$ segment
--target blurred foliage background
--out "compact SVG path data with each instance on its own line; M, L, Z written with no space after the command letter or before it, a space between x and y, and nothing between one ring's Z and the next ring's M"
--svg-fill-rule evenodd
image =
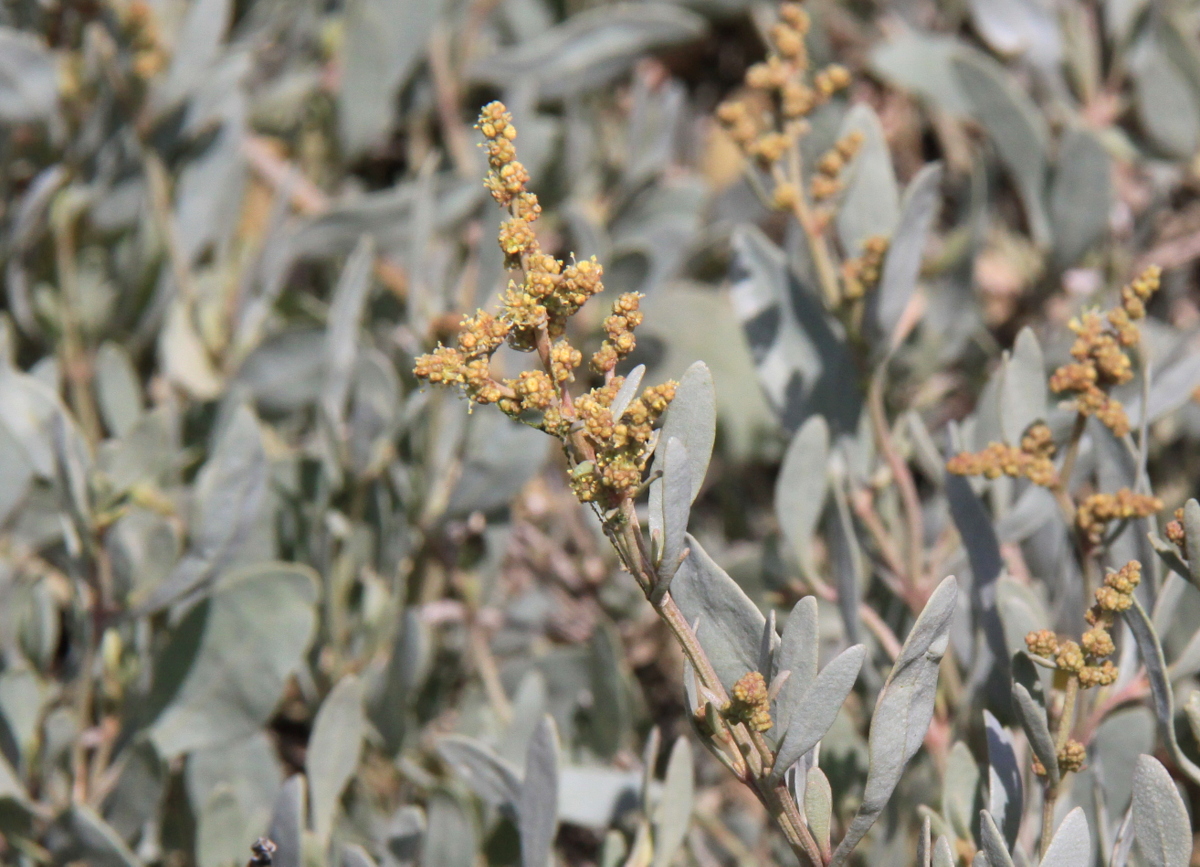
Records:
M805 292L807 256L798 225L762 204L736 146L711 114L763 56L774 5L736 0L613 3L566 0L10 0L0 7L0 258L0 860L10 864L223 865L246 862L255 837L271 833L279 864L518 864L522 854L509 791L545 713L558 727L556 862L566 864L792 864L761 807L699 749L692 764L680 655L564 479L562 459L539 433L415 382L412 364L478 307L490 308L507 280L473 122L483 102L504 98L543 208L541 242L558 256L599 257L610 293L644 292L637 362L658 382L703 359L715 378L719 437L690 530L763 610L785 613L815 586L802 578L813 568L901 637L912 621L867 523L873 496L888 528L900 508L865 426L866 374ZM809 0L813 62L841 62L854 76L848 91L813 113L805 147L818 156L849 128L865 136L841 197L834 233L846 249L898 225L904 187L933 159L943 162L936 219L885 389L893 434L920 487L930 577L972 572L945 494L944 456L997 438L1033 383L1069 357L1068 320L1154 261L1165 269L1145 327L1144 377L1123 398L1141 435L1148 477L1169 513L1198 491L1200 420L1200 7L1189 0ZM970 863L975 805L989 785L983 706L1011 726L1013 712L979 685L971 594L963 592L933 733L862 852L865 863L912 863L921 816L932 815ZM1032 627L1075 627L1085 606L1057 512L1009 478L979 486L1006 574L996 591L1010 652ZM818 610L824 659L850 640L867 642L872 660L821 747L837 825L853 812L863 787L869 710L890 661L856 611L823 596ZM1102 865L1129 803L1132 759L1155 748L1155 718L1142 689L1093 718L1092 762L1067 801L1086 808ZM1161 630L1177 691L1200 671L1200 591L1163 570L1145 537L1153 517L1112 539L1113 560L1141 558ZM791 436L813 415L825 417L835 444L810 498L803 473L775 491ZM1095 435L1079 460L1098 488L1111 490L1138 473L1118 444ZM581 346L599 346L601 304L572 320Z

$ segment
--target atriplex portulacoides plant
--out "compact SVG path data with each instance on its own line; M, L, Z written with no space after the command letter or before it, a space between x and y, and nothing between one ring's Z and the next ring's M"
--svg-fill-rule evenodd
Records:
M882 383L889 354L906 332L907 297L878 283L912 284L919 261L911 246L929 230L938 170L923 172L907 200L918 218L897 262L885 237L871 236L836 269L828 235L840 174L861 145L861 135L847 134L820 158L806 188L800 147L808 112L849 81L838 66L809 77L803 43L808 19L798 5L787 4L772 33L775 52L748 73L749 99L724 104L718 115L775 186L769 194L752 168L750 176L771 205L793 213L804 233L828 310L840 319L864 364L875 363L867 398L876 438L909 513L906 562L881 528L874 536L910 603L928 597L902 647L879 621L864 617L896 660L879 694L871 727L869 774L861 803L835 850L831 841L831 794L817 751L858 675L866 649L855 644L817 673L816 608L812 596L797 602L781 635L686 532L689 510L705 474L714 436L712 383L703 365L694 365L682 381L642 389L643 366L619 377L614 368L636 346L632 331L643 321L637 294L621 295L603 324L607 337L589 365L604 382L581 395L571 391L583 355L566 338L568 320L603 287L596 260L566 264L542 252L533 225L541 210L513 144L517 132L503 104L488 104L479 119L491 167L487 187L511 215L499 233L508 266L522 273L505 294L499 318L481 311L464 321L456 348L441 347L417 361L415 373L430 382L458 386L476 403L491 404L561 441L577 499L591 505L611 543L686 656L684 683L697 737L763 803L803 864L843 863L885 807L905 765L927 737L957 592L952 577L927 590L918 497L911 473L893 446L882 402ZM1084 706L1080 689L1104 690L1119 682L1111 632L1117 613L1135 612L1131 630L1150 659L1158 644L1133 593L1141 578L1141 563L1132 559L1099 582L1095 576L1109 555L1112 526L1152 515L1163 506L1154 496L1129 489L1079 495L1070 483L1089 417L1096 416L1117 438L1129 435L1128 415L1110 390L1134 378L1127 350L1138 345L1146 301L1158 286L1159 271L1152 267L1122 290L1121 303L1104 316L1089 311L1074 322L1073 360L1050 377L1050 389L1071 398L1074 417L1061 462L1055 463L1055 434L1039 415L1020 428L1019 446L1000 442L950 460L946 469L958 475L1019 476L1050 491L1075 532L1085 591L1096 591L1080 644L1041 628L1026 635L1028 654L1012 658L1014 709L1030 740L1034 773L1043 778L1041 851L1044 864L1089 864L1092 839L1081 811L1072 811L1055 834L1055 810L1062 776L1084 767L1087 747L1072 736ZM1187 813L1161 765L1145 756L1138 764L1130 822L1155 863L1187 863ZM1015 789L994 792L979 821L980 848L959 853L980 863L1010 866L1022 809L1018 768ZM513 378L494 378L491 359L503 344L536 355L541 367ZM946 836L932 844L927 816L917 852L920 865L954 863ZM1029 660L1060 672L1061 702L1048 701ZM649 488L648 536L643 532L635 498ZM836 593L810 573L805 576L819 594L836 599ZM1134 834L1127 831L1117 841L1126 854ZM997 791L1012 779L991 782Z
M907 761L922 744L933 713L939 663L945 651L956 595L954 578L947 578L934 590L899 654L877 701L872 741L872 766L861 808L835 850L830 840L830 786L816 763L816 750L856 681L866 651L861 644L848 648L817 673L816 599L802 599L792 611L782 637L732 579L710 559L687 531L689 511L706 471L716 432L711 376L702 364L692 366L682 381L641 388L644 367L616 376L616 363L635 349L634 328L643 322L636 293L619 296L603 326L607 336L590 363L604 383L575 396L570 389L583 357L566 336L567 322L602 287L602 268L595 260L566 264L541 251L533 226L541 210L513 144L517 132L504 105L494 102L483 108L478 125L486 140L490 170L486 186L510 215L498 234L509 267L521 271L521 281L510 283L499 318L482 311L464 320L456 348L441 347L417 360L415 374L432 383L457 386L475 403L494 405L560 440L568 462L571 486L580 501L591 505L619 556L684 652L687 666L684 680L696 733L715 756L761 800L802 862L814 865L842 864L883 810ZM492 357L503 344L536 355L541 368L523 371L515 378L495 379ZM649 487L648 540L634 501Z

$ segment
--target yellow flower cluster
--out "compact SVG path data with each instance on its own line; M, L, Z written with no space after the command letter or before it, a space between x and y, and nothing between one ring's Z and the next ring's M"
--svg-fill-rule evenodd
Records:
M882 267L889 245L889 240L886 236L876 235L867 238L862 245L862 252L860 256L848 259L842 265L843 300L852 302L860 299L877 285L882 273Z
M1074 739L1068 739L1064 745L1057 751L1057 763L1061 772L1076 772L1083 768L1086 757L1086 749L1081 742ZM1041 777L1046 775L1045 769L1038 758L1034 757L1032 761L1032 768L1035 774Z
M1110 633L1116 614L1127 610L1132 604L1133 593L1141 580L1141 564L1137 561L1130 561L1122 569L1108 574L1103 585L1095 593L1096 602L1084 615L1091 628L1083 633L1080 643L1070 640L1060 642L1051 630L1039 630L1028 633L1025 638L1027 649L1033 655L1053 661L1056 667L1077 679L1081 688L1111 685L1116 679L1118 670L1108 657L1114 653L1115 647Z
M773 724L770 714L770 701L768 688L762 673L753 670L740 678L734 685L731 699L724 709L724 717L734 723L744 723L753 731L763 732L771 728Z
M1097 545L1102 541L1107 524L1113 521L1147 517L1163 509L1163 503L1159 498L1146 494L1138 494L1127 488L1123 488L1112 494L1092 494L1083 499L1078 505L1076 511L1076 523L1091 545Z
M1108 394L1108 389L1132 379L1132 367L1126 349L1137 344L1140 332L1134 322L1145 316L1145 303L1159 286L1161 271L1157 266L1149 266L1138 278L1121 289L1121 304L1102 316L1099 312L1089 311L1069 324L1077 336L1070 352L1074 361L1057 368L1050 380L1050 388L1057 393L1073 394L1075 407L1082 415L1094 415L1121 437L1129 432L1129 421L1121 403Z
M121 26L134 49L132 64L132 70L135 76L143 80L151 79L164 69L168 58L163 46L153 7L144 0L135 0L118 12Z
M639 491L649 457L653 428L675 395L676 382L647 387L615 417L611 406L625 380L612 374L617 363L635 349L634 330L643 320L638 293L620 295L604 323L606 338L592 359L593 370L605 376L605 383L573 400L568 388L584 357L565 337L566 321L603 288L601 267L594 259L567 264L542 250L533 227L541 211L536 195L528 190L529 174L517 159L514 143L517 134L510 115L500 102L493 102L483 108L477 126L484 136L489 168L485 184L498 204L509 209L511 217L500 226L499 241L509 267L522 271L522 282L511 281L502 301L503 309L499 318L483 311L462 320L457 347L439 346L416 359L414 373L418 378L434 384L459 387L475 403L497 405L505 414L533 423L563 441L574 464L570 481L578 498L613 508ZM537 352L542 369L522 371L515 379L495 380L490 369L491 356L506 342L517 351Z
M1181 507L1175 510L1173 520L1167 523L1164 531L1167 539L1176 545L1185 559L1188 558L1187 536L1183 522L1184 514L1184 509Z
M580 464L571 475L571 485L578 499L584 502L596 501L609 507L637 492L650 455L648 445L655 424L674 397L677 383L670 381L644 389L641 395L631 401L619 418L614 418L611 405L624 381L624 377L614 377L607 385L583 395L575 402L574 410L586 436L595 447L595 460Z
M957 475L982 475L989 479L995 479L1003 475L1026 478L1038 485L1052 487L1058 483L1058 476L1052 460L1055 449L1050 429L1041 422L1031 425L1022 438L1020 447L994 442L978 453L963 452L950 459L946 465L948 471Z
M841 177L843 170L860 150L864 140L863 134L856 130L845 135L836 142L834 146L821 157L816 166L817 170L810 182L810 194L814 201L821 202L828 200L842 190L843 184Z
M799 2L785 2L780 6L779 21L770 29L768 57L748 68L744 81L748 92L742 97L722 103L717 110L717 117L743 152L769 167L781 158L801 133L800 123L814 109L848 86L851 80L849 72L840 65L831 65L811 75L805 39L810 27L810 18Z

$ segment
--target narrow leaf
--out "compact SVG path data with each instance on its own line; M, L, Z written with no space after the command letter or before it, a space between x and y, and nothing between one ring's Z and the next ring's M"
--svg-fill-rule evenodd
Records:
M785 454L776 484L774 505L777 519L782 530L798 559L803 573L810 576L815 568L812 557L812 537L825 505L829 452L829 428L823 416L814 415L804 423L792 439Z
M823 669L808 690L799 698L789 714L790 725L777 754L773 775L777 780L797 760L815 746L831 727L845 700L857 679L865 654L864 645L855 645L842 652Z
M776 658L776 671L772 673L772 677L783 671L790 671L789 679L780 688L772 713L778 729L777 737L782 738L790 727L794 712L802 706L801 698L810 688L817 674L819 647L819 638L817 620L818 612L816 598L808 595L796 603L784 626L779 651Z
M1011 735L986 708L984 717L987 740L989 769L988 798L988 812L1003 831L1003 836L1008 846L1014 846L1023 810L1023 791L1020 767Z
M1091 835L1082 808L1076 807L1068 813L1053 836L1050 845L1041 861L1041 867L1088 867L1092 864Z
M1009 846L989 811L983 809L980 813L980 825L982 849L986 854L990 867L1015 867L1009 851Z
M1195 782L1200 784L1200 767L1185 755L1179 746L1174 726L1174 698L1160 641L1151 621L1141 604L1135 596L1132 605L1124 614L1138 647L1149 683L1161 737L1173 760Z
M831 851L830 835L832 810L832 791L827 777L818 766L808 769L805 786L804 799L804 815L823 855Z
M685 839L690 823L693 808L694 792L694 765L690 746L685 738L681 737L674 742L669 760L662 794L655 817L654 828L654 857L650 867L668 867Z
M654 600L661 599L680 565L684 549L691 502L691 482L687 449L679 439L671 436L666 445L662 483L663 491L663 522L662 551L654 593Z
M689 535L685 538L689 553L674 578L671 593L689 623L700 622L699 640L727 691L747 672L757 670L759 649L765 618L757 607L734 580L712 560L695 539Z
M518 823L520 835L522 867L548 867L557 824L558 782L558 737L553 718L547 715L540 722L529 744L517 808Z
M622 384L612 402L610 409L614 424L619 421L632 400L637 394L645 373L645 364L639 364L626 375Z
M877 700L871 724L869 742L870 767L861 805L832 858L833 867L842 865L882 812L893 792L907 763L921 746L933 715L939 665L948 643L950 623L954 612L957 595L957 581L950 575L935 590L911 630Z
M1051 241L1051 228L1044 206L1048 135L1043 117L1028 95L1015 84L1000 64L985 56L963 54L951 60L955 75L972 108L973 115L985 128L1000 158L1014 181L1022 201L1033 238L1040 248L1049 248Z
M1133 782L1133 823L1137 844L1149 867L1189 867L1192 851L1192 834L1187 810L1170 775L1159 761L1148 755L1140 755L1137 760Z
M363 235L346 261L334 290L329 310L325 342L326 377L321 398L327 420L340 432L360 341L359 333L364 309L372 282L372 268L375 258L375 245L371 235Z
M1039 761L1050 776L1052 782L1056 784L1059 775L1056 752L1053 739L1050 733L1044 710L1033 698L1022 683L1013 683L1014 710L1030 742L1032 748Z
M1046 418L1048 401L1044 357L1039 343L1031 328L1026 326L1018 334L1011 354L1005 359L1002 376L1000 400L1000 421L1006 442L1017 447L1026 429L1035 422Z
M335 813L343 791L356 770L366 727L364 708L365 686L357 676L347 675L338 682L322 704L315 719L306 754L306 770L312 788L311 809L313 829L322 846L327 845L332 831Z
M910 183L905 193L898 220L887 251L878 287L868 301L868 313L871 329L878 347L877 358L893 348L897 337L897 328L915 290L928 235L939 210L939 194L943 171L940 163L932 163L923 167Z

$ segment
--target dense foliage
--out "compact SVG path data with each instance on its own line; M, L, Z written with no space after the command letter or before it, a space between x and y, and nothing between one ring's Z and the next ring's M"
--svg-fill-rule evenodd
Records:
M0 305L0 862L24 865L426 865L917 864L921 867L1189 867L1200 784L1200 505L1195 501L1200 433L1200 10L1186 0L1005 0L858 2L507 0L14 0L0 8Z

